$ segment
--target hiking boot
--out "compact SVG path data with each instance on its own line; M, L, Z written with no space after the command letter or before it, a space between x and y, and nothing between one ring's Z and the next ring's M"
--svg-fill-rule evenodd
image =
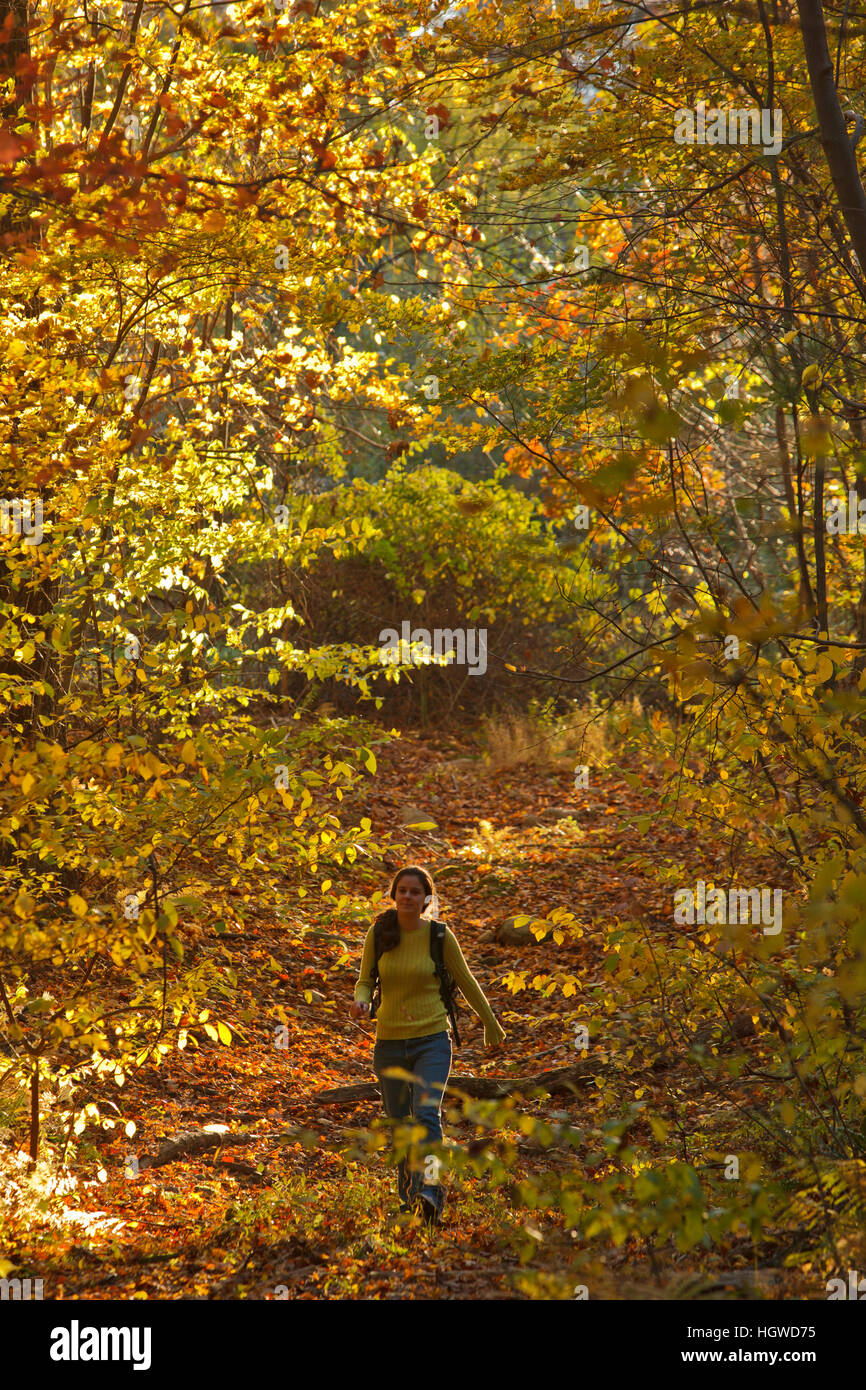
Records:
M430 1196L425 1193L420 1193L416 1199L416 1209L420 1210L422 1214L426 1225L431 1228L435 1227L439 1223L440 1217L440 1210L437 1204Z
M398 1175L397 1192L401 1212L408 1212L414 1209L415 1200L420 1186L420 1176L416 1173L410 1173L406 1160L401 1160L398 1165Z

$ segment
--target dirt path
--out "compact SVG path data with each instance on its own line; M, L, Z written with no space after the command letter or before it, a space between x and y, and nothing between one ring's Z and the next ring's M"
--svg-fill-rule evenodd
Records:
M347 1165L333 1149L380 1113L376 1099L334 1107L317 1102L326 1088L371 1080L372 1028L352 1023L348 1015L364 931L348 932L322 915L305 923L313 932L250 917L242 929L201 941L201 952L238 970L239 991L217 1010L235 1034L230 1048L207 1040L130 1079L122 1097L123 1118L138 1126L133 1139L96 1128L83 1136L90 1180L97 1159L105 1180L82 1185L67 1202L82 1214L70 1228L14 1238L5 1253L27 1273L44 1278L46 1297L253 1298L515 1298L534 1294L569 1298L574 1243L558 1212L535 1213L510 1203L511 1186L493 1187L479 1176L451 1181L446 1223L435 1233L394 1226L395 1178L380 1156ZM357 804L378 833L403 842L408 852L388 851L378 887L397 863L416 858L434 871L442 908L508 1036L501 1049L485 1051L481 1025L464 1004L456 1071L503 1078L575 1064L573 1009L602 985L602 927L618 918L666 921L671 895L650 877L658 854L683 853L684 837L657 816L659 779L643 767L637 790L611 772L589 790L574 791L571 772L519 767L488 776L466 747L406 737L381 753L378 773ZM639 1251L627 1247L606 1255L593 1296L649 1296L700 1265L692 1258L655 1273ZM520 913L547 914L559 906L574 915L584 934L576 939L499 944L495 925ZM145 1165L168 1137L216 1125L234 1141L153 1168ZM602 1103L593 1092L527 1101L526 1113L586 1125ZM517 1134L513 1181L577 1161ZM564 972L580 982L573 997L505 984ZM400 820L407 806L421 808L438 823L430 832L402 830ZM629 1041L629 1018L613 1016L600 1057ZM451 1140L467 1145L479 1132L465 1122L445 1128ZM656 815L652 836L643 836L628 822L647 812ZM277 1047L273 1009L283 1004L288 1022ZM746 1253L731 1243L728 1264Z

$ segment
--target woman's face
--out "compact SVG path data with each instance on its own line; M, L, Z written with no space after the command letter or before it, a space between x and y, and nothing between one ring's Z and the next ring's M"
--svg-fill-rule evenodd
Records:
M427 893L424 884L413 874L407 874L399 879L394 891L394 899L398 910L420 915Z

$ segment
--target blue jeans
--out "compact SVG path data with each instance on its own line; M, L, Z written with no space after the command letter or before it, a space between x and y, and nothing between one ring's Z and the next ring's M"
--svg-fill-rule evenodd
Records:
M425 1037L401 1039L383 1039L376 1042L373 1055L373 1069L380 1083L385 1115L396 1121L407 1121L410 1117L425 1128L427 1143L437 1143L442 1141L440 1110L444 1088L451 1070L452 1052L450 1033L445 1030ZM438 1181L438 1164L433 1162L433 1155L422 1168L413 1154L409 1162L403 1158L398 1164L398 1191L402 1205L408 1209L413 1195L422 1193L434 1202L437 1212L441 1212L445 1195ZM382 1074L387 1067L400 1067L419 1079L412 1083L396 1078L386 1078Z

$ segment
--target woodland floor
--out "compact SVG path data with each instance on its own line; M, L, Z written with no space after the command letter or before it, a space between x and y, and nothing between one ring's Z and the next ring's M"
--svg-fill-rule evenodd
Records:
M239 991L213 1007L234 1033L231 1047L207 1039L130 1078L116 1098L123 1120L136 1122L135 1137L93 1126L81 1138L74 1165L79 1178L62 1225L8 1231L1 1251L21 1276L43 1277L45 1297L59 1299L572 1298L579 1252L560 1215L517 1208L482 1176L451 1176L445 1222L435 1231L397 1224L395 1174L381 1154L347 1163L331 1150L347 1127L362 1128L380 1113L376 1100L340 1106L319 1104L316 1093L353 1081L371 1081L372 1026L348 1019L364 931L336 929L320 907L305 919L319 936L265 918L254 909L224 935L200 932L196 960L209 953L238 970ZM467 745L409 735L377 751L380 768L352 809L370 816L377 835L404 847L381 865L383 889L390 865L416 858L436 874L443 910L508 1036L501 1048L485 1050L480 1022L462 1006L462 1047L455 1051L454 1072L509 1076L575 1063L569 1016L577 1001L528 989L512 995L501 982L507 970L572 970L593 985L602 953L592 924L670 912L670 890L652 878L654 859L662 853L694 864L693 880L722 864L727 847L692 844L657 812L661 776L642 766L638 791L609 771L588 791L574 791L571 773L523 766L489 774ZM720 1249L649 1255L633 1244L601 1253L590 1296L616 1299L700 1296L722 1271L754 1272L756 1252L745 1235ZM674 1070L645 1085L676 1090L681 1113L694 1114L694 1130L668 1142L668 1155L692 1161L694 1144L724 1145L733 1113L725 1087L709 1090L693 1070ZM578 915L586 936L560 947L550 937L515 947L491 940L493 926L518 912L546 914L559 904ZM125 1176L130 1155L153 1154L167 1137L211 1124L224 1125L240 1142ZM529 1099L520 1105L527 1113L585 1123L594 1099L586 1094ZM758 1252L760 1296L797 1298L796 1273L780 1270L770 1242ZM574 1154L556 1155L522 1138L514 1178L580 1160ZM613 1046L632 1047L639 1070L642 1044L624 1010L609 1021ZM402 830L398 815L408 804L424 808L438 823L430 833ZM287 1008L288 1047L274 1047L274 1004ZM466 1145L476 1131L466 1122L446 1126L446 1137ZM538 823L546 808L573 808L575 819ZM631 822L646 812L654 815L652 834L642 836ZM308 1146L284 1136L287 1125L311 1130ZM738 1297L737 1277L715 1297Z

